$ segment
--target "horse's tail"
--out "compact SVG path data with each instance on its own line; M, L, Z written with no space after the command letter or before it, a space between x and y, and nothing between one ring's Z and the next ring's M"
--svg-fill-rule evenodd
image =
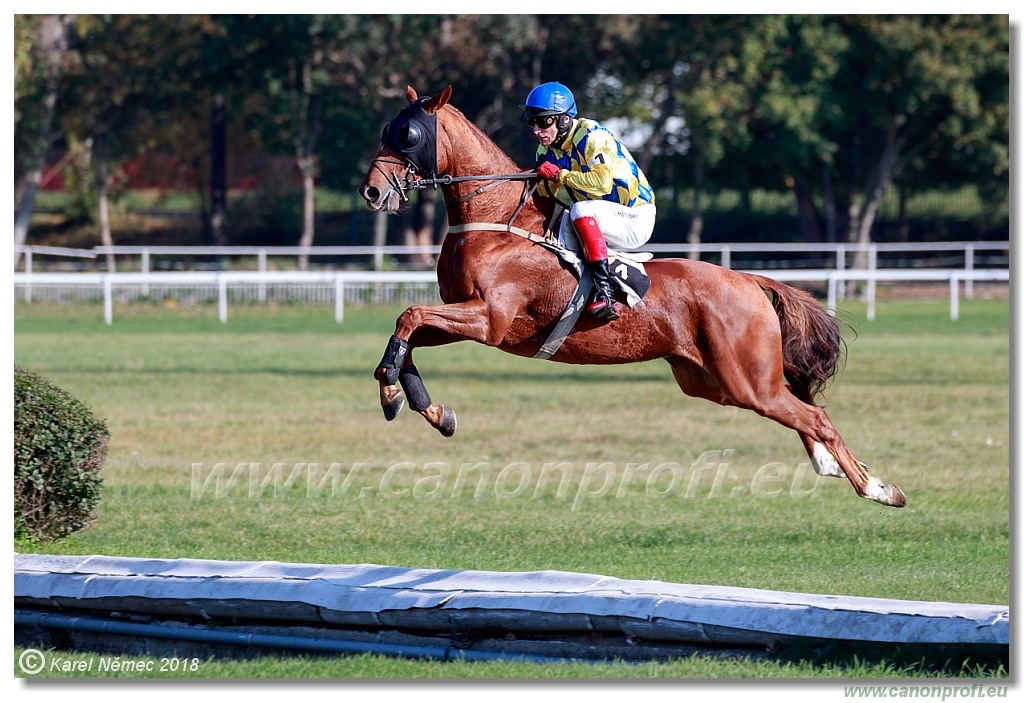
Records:
M845 356L845 346L838 321L809 293L763 276L755 276L760 287L769 294L780 323L782 335L784 371L794 394L805 402L812 403L838 371Z

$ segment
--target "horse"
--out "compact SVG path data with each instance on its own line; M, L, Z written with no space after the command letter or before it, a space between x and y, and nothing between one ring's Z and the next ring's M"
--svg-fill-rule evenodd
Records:
M400 314L375 375L385 419L393 421L408 400L411 407L444 436L453 436L458 423L452 408L432 401L413 359L413 350L469 340L523 357L536 356L577 288L576 275L539 241L550 224L553 203L528 187L538 176L523 170L451 102L452 85L435 95L421 97L411 86L406 89L408 104L387 126L358 191L370 210L398 214L411 189L441 186L449 226L435 266L442 305L413 305ZM852 454L822 406L815 402L844 360L845 347L837 319L811 294L767 277L684 258L655 258L645 263L651 284L641 304L623 309L620 318L609 322L587 316L576 324L549 361L570 364L612 365L665 359L679 388L686 395L752 411L796 432L818 475L848 479L858 496L889 506L904 507L907 498L897 486L881 482Z

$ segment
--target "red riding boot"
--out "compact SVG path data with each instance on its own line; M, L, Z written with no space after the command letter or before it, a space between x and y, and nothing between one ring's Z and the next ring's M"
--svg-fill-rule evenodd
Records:
M588 216L575 219L573 224L582 241L585 251L588 265L594 278L594 292L588 310L592 315L609 321L618 319L620 306L615 300L610 274L608 270L608 258L606 242L594 216Z

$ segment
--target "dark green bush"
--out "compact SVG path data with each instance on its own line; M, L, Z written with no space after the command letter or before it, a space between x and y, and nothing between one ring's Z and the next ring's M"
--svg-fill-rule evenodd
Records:
M58 539L89 526L94 521L94 512L99 503L102 480L100 473L106 457L109 432L104 422L97 420L81 402L40 376L15 365L14 460L15 536L43 540Z

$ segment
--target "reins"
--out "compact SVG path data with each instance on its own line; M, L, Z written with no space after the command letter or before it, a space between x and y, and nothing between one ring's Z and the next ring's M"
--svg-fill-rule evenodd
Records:
M451 202L446 203L446 208L453 207L505 182L516 180L528 180L536 178L537 174L532 171L526 171L514 174L496 174L456 177L448 175L411 181L405 185L409 190L421 190L432 186L436 189L440 185L448 185L459 182L490 180L494 182L477 189Z
M380 167L378 162L403 163L396 160L386 160L378 158L372 160L371 165L379 170L394 190L400 194L403 200L408 200L406 193L410 190L419 190L462 182L490 180L492 182L454 200L445 204L446 209L462 203L488 190L506 182L519 180L524 181L535 180L531 187L524 190L517 208L510 219L509 226L514 222L539 185L536 172L530 170L512 174L491 174L468 176L457 176L445 175L413 180L408 179L409 173L415 170L411 164L405 163L407 170L401 181L396 174L387 174Z

